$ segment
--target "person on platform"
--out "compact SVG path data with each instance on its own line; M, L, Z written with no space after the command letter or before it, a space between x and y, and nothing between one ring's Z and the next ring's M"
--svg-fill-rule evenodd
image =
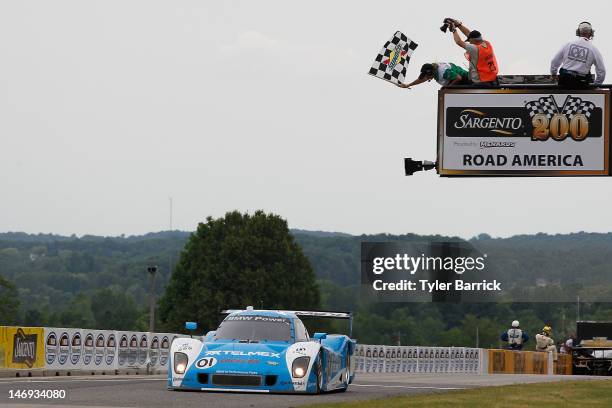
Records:
M529 339L528 334L520 328L520 324L518 320L514 320L511 325L512 327L505 332L501 336L501 340L507 343L507 348L511 350L522 350L523 346Z
M551 62L550 71L553 78L557 80L560 86L568 88L584 88L590 86L592 81L595 86L603 84L606 73L604 62L601 54L597 48L593 45L593 39L595 31L589 22L581 22L576 31L577 39L566 43L557 53L553 58ZM591 68L594 64L596 76L593 82L593 77L591 73Z
M567 354L572 354L575 342L575 336L572 332L569 337L564 344L561 345L560 349L560 353Z
M553 355L553 361L557 361L558 356L556 347L554 341L551 336L552 336L552 329L548 324L543 328L542 333L536 334L536 351L543 352L551 352Z
M465 49L465 56L469 63L469 78L476 86L498 86L497 76L499 69L493 47L489 41L484 40L480 32L476 30L470 30L461 23L463 22L450 18L444 20L449 23L449 28L453 35L453 39L457 45ZM464 41L457 31L458 28L466 37Z
M433 80L437 82L442 86L465 85L471 84L468 72L462 68L452 63L440 62L435 62L431 63L427 63L422 65L419 77L410 83L408 84L398 84L399 87L411 89L409 87Z

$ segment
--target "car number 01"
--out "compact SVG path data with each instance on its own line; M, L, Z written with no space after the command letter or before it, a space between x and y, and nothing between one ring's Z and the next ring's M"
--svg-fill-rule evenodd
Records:
M199 368L209 368L215 365L217 361L216 358L212 357L208 357L210 358L203 358L197 361L196 366Z

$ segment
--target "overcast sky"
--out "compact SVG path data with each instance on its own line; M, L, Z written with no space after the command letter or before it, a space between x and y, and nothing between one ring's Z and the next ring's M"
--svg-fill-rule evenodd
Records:
M612 7L608 2L574 11L574 3L515 1L498 8L489 1L416 3L404 1L368 2L342 1L0 1L0 231L50 232L64 234L137 234L169 228L169 196L174 201L174 229L193 230L208 214L217 217L232 209L251 212L259 208L282 215L295 228L365 233L435 233L468 237L484 232L497 236L539 232L612 231L612 178L447 179L430 172L404 177L403 157L435 160L437 85L433 82L406 91L365 74L383 43L399 28L418 43L408 74L413 79L422 63L434 60L464 64L463 51L438 29L445 15L461 19L469 29L479 29L495 46L501 74L547 74L550 59L563 43L572 39L578 22L589 19L597 32L595 43L609 62L612 50L609 17Z

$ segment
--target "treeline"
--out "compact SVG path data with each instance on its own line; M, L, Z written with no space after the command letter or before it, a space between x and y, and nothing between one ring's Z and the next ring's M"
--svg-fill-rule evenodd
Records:
M9 308L7 312L0 314L0 324L44 325L51 326L107 328L124 330L131 329L146 329L148 325L147 297L148 293L148 265L158 265L157 297L163 294L166 283L190 233L174 231L130 237L108 237L86 236L80 238L43 234L6 233L0 235L0 275L5 279L5 286L0 281L0 300L10 299L12 304L18 301L18 307Z
M360 245L362 241L377 242L396 241L407 242L426 249L428 242L462 242L465 247L471 247L475 253L487 254L487 268L491 277L500 279L521 288L554 284L565 286L576 284L587 286L612 283L612 234L583 233L550 235L540 233L535 235L522 235L509 238L492 238L484 233L468 241L464 241L456 237L432 236L421 236L413 234L399 235L380 234L376 235L319 237L308 234L296 234L296 239L310 259L319 278L328 280L343 285L349 285L360 281Z
M161 296L190 234L186 232L172 231L129 237L66 236L16 233L0 233L0 324L41 325L145 330L148 324L147 304L148 284L147 265L159 265L157 296ZM576 303L493 303L452 305L444 304L376 304L364 302L359 295L360 263L360 242L365 241L405 241L420 245L432 241L463 241L443 236L395 235L353 236L345 234L294 230L293 235L312 265L316 274L323 308L355 311L355 336L363 343L450 345L475 345L477 331L479 346L497 346L499 335L513 319L519 319L523 327L534 335L545 323L552 324L558 338L565 337L574 329L577 311ZM566 235L541 234L496 240L484 234L467 242L477 251L488 254L488 259L495 274L521 288L531 288L542 293L550 293L562 286L577 285L581 287L607 286L612 272L612 234L577 233ZM606 303L581 303L580 310L581 319L612 319L612 308Z

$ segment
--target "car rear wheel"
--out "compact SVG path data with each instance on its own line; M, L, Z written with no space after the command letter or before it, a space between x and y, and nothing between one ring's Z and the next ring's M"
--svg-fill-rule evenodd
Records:
M348 349L345 361L346 370L344 374L344 383L340 389L338 391L343 392L347 390L350 383L350 356L348 353Z

